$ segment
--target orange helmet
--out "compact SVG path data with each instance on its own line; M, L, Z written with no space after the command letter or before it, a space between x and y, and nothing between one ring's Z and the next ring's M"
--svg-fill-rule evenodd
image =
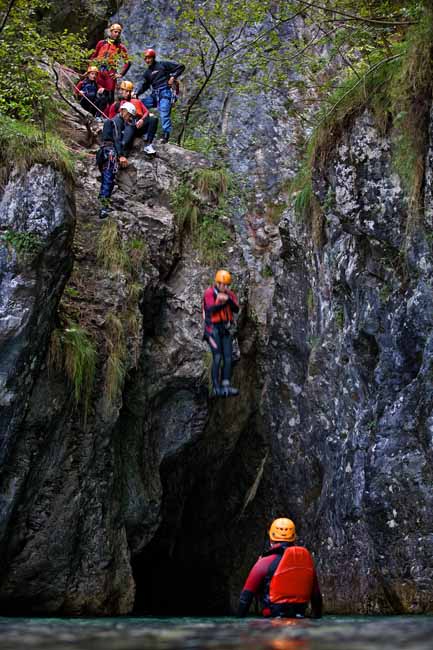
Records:
M110 25L108 29L109 31L116 30L121 32L123 28L121 24L115 23L111 25Z
M146 49L143 54L143 57L151 57L156 58L156 51L150 48L148 49Z
M222 283L226 285L230 285L231 283L231 275L228 271L221 269L216 272L215 278L215 282L218 283Z
M272 522L269 531L269 535L271 542L283 541L290 542L296 540L296 530L295 525L293 521L287 518L278 518Z
M132 82L125 80L120 83L120 88L124 90L131 91L133 90L134 86L134 85Z
M87 70L86 73L86 74L93 73L97 73L99 72L99 68L98 67L94 65L90 65Z

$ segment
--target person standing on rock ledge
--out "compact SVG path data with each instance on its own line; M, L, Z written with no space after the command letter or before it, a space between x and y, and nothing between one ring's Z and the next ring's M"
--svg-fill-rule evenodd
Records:
M239 312L239 304L236 295L229 288L231 281L231 274L225 270L217 270L215 277L215 284L207 289L204 294L202 303L205 328L203 338L208 344L211 350L213 358L211 375L213 387L211 395L224 397L235 396L239 394L239 390L231 386L233 344L232 340L231 327L233 323L233 314Z
M135 106L129 102L125 102L120 108L119 114L112 119L108 119L104 123L101 139L101 146L96 155L96 161L101 173L101 186L99 196L101 207L99 215L101 219L108 217L111 207L110 200L119 166L125 169L128 165L128 161L125 155L124 142L124 134L126 126L131 123L136 114Z
M243 617L247 614L254 596L261 594L263 617L304 618L308 604L311 601L312 618L320 618L322 614L323 601L313 560L308 550L304 547L295 545L296 531L294 522L287 518L279 518L273 521L269 530L269 535L271 547L269 551L259 558L251 570L241 593L239 603L238 616Z
M151 109L157 107L159 111L163 133L163 142L168 143L172 128L171 115L171 107L175 96L174 92L177 86L177 79L183 72L185 68L183 64L167 61L156 61L156 51L152 49L147 49L144 53L144 60L148 67L144 74L144 78L140 85L136 88L134 95L138 97L151 87L152 91L150 95L146 96L143 101L147 108Z
M127 49L121 42L122 25L118 23L114 23L108 29L109 37L98 42L94 51L90 57L97 65L99 72L97 80L99 86L103 87L107 93L109 103L114 102L114 96L117 80L125 75L131 66ZM122 64L120 71L117 71L120 64Z

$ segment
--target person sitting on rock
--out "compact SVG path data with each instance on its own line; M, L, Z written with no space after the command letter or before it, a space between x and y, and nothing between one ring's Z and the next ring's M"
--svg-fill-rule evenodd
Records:
M238 616L242 617L246 615L254 597L260 594L262 601L262 614L266 617L304 618L308 604L311 601L312 616L319 619L322 615L323 601L313 560L310 553L305 547L296 545L296 530L294 522L287 518L279 518L274 520L268 532L270 540L270 550L262 555L251 569L240 596L238 612Z
M131 65L126 47L122 44L120 40L122 29L122 25L115 23L108 28L109 37L98 42L95 49L90 58L96 61L99 72L97 82L101 86L107 91L109 105L113 102L117 79L123 77L127 72ZM119 73L118 68L120 64L123 64Z
M89 66L84 77L78 83L75 87L75 95L82 108L98 118L102 119L108 100L107 94L104 88L97 83L97 78L100 70L95 66Z
M158 122L157 118L150 114L146 106L138 98L131 98L133 87L133 83L124 79L120 85L120 98L110 106L108 114L109 118L113 118L119 111L122 105L126 102L132 103L136 109L136 116L132 122L126 125L124 133L124 147L127 152L132 148L134 137L141 136L145 144L144 151L147 155L152 155L156 153L152 143L156 133Z
M135 107L132 103L126 102L120 108L119 114L112 119L107 119L104 123L101 139L101 146L97 154L96 160L102 176L99 197L101 203L101 207L99 216L101 219L106 218L111 210L110 198L113 190L116 176L119 166L125 169L128 165L128 161L125 155L124 142L124 132L127 125L131 123L137 113Z
M213 387L212 396L221 396L225 397L239 395L239 390L231 386L233 344L232 340L231 327L233 323L233 314L239 312L239 304L236 295L229 288L231 281L231 274L225 270L217 270L215 277L215 284L206 290L203 297L203 303L204 333L203 338L209 345L213 358L211 374Z
M134 93L137 97L152 87L152 93L144 98L144 104L149 108L157 107L159 111L163 133L163 142L168 142L172 128L171 115L171 108L175 96L173 91L177 86L177 79L183 72L185 68L183 64L167 61L156 61L156 51L152 49L147 49L144 53L144 60L148 67L144 74L143 80Z

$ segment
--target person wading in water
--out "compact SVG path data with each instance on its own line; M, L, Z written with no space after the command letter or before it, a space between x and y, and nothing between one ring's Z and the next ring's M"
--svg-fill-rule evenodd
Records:
M304 618L309 601L311 602L312 616L319 619L322 615L323 601L313 560L310 553L305 547L296 545L296 531L294 522L287 518L279 518L273 521L269 530L270 550L259 558L251 570L241 593L239 602L238 615L242 617L246 616L254 596L260 595L262 600L262 615L267 617Z

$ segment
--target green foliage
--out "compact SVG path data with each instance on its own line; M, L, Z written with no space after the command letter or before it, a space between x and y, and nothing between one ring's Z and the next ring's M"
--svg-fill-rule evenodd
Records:
M40 20L44 11L49 10L51 3L47 0L0 0L0 58L4 62L0 74L0 112L14 118L38 123L44 132L52 124L56 114L54 97L55 91L50 70L54 62L82 69L85 65L88 54L83 48L84 34L71 34L66 30L59 32L51 31L47 21Z
M269 222L273 224L278 225L284 212L287 207L285 203L269 203L266 208L266 217Z
M126 371L126 366L125 361L127 352L126 348L124 326L119 316L113 312L109 312L105 320L106 343L108 355L106 364L105 379L105 398L106 402L109 406L113 405L117 397L122 386Z
M18 257L23 258L37 254L41 250L42 242L39 236L33 233L25 232L21 232L11 229L9 229L0 234L0 241L12 248L17 252Z
M199 218L199 200L189 182L183 181L177 187L172 194L170 203L176 218L176 222L181 232L186 228L193 232L194 232L197 226Z
M174 212L179 230L188 232L203 262L211 265L223 263L226 258L227 245L231 238L229 230L220 219L226 215L230 193L234 190L233 180L227 169L215 167L211 168L197 169L182 181L171 196L171 206Z
M71 319L67 319L63 328L55 329L52 333L49 354L49 366L58 370L63 370L72 387L75 404L83 404L83 421L87 420L96 371L97 354L95 345L88 333Z
M2 115L0 122L0 166L7 168L14 163L25 169L36 163L51 164L69 176L73 176L74 164L73 157L62 140L54 134L50 133L43 134L41 130L34 125L17 121Z
M205 168L205 169L196 169L192 177L193 183L200 195L201 195L208 201L219 203L229 189L231 182L230 174L226 168Z
M200 254L202 261L207 264L213 266L223 266L227 256L227 246L231 237L227 227L216 219L209 217L204 217L198 228L194 242Z
M186 36L180 41L182 49L179 53L189 70L194 70L187 104L183 109L184 123L180 135L191 148L203 146L216 131L210 122L197 128L197 122L202 123L200 103L205 95L235 87L237 95L277 90L284 99L288 112L310 125L317 126L338 109L352 92L371 99L370 88L378 98L381 94L380 73L401 56L409 27L422 23L431 10L431 0L361 0L355 3L351 0L328 0L324 2L293 0L277 3L273 0L252 0L248 3L220 0L210 3L200 3L195 0L179 0L176 28ZM426 64L424 70L427 75L430 67ZM370 80L372 74L376 79L377 84ZM292 25L290 39L286 35ZM188 41L188 51L182 46ZM188 121L193 125L193 131L188 126ZM299 29L301 19L304 27Z
M104 222L99 234L96 252L97 260L100 266L105 269L114 272L122 272L129 268L129 256L124 246L118 230L118 226L116 221L110 219Z

